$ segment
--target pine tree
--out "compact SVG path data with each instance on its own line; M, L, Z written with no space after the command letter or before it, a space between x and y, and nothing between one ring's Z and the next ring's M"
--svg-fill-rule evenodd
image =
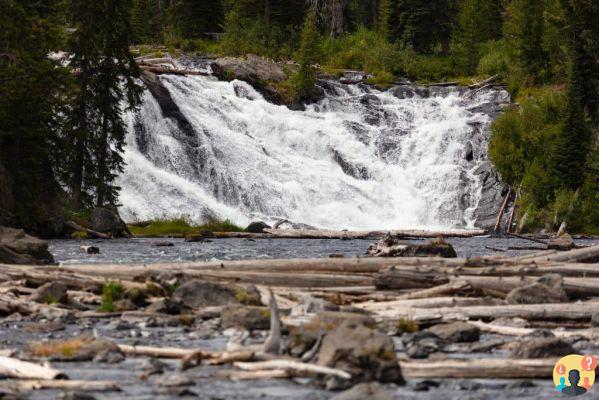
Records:
M393 30L391 25L394 21L395 0L379 0L378 21L378 29L381 34L390 41L394 39L392 35Z
M12 200L0 212L0 223L8 223L44 233L43 221L60 215L60 190L56 177L58 155L65 151L60 140L61 120L64 104L67 75L59 63L50 59L48 54L59 49L62 39L62 30L60 25L61 1L47 0L43 2L32 0L0 0L0 24L2 28L0 36L0 167L9 177L0 188L0 200L6 196Z
M96 1L72 0L70 6L73 27L77 28L69 40L69 52L73 55L70 64L75 74L77 89L69 119L70 139L76 149L67 161L70 168L69 181L74 203L78 206L90 206L94 199L96 205L115 204L119 188L113 184L117 174L123 170L122 152L125 142L126 126L123 120L123 111L121 107L125 102L127 110L135 109L140 103L141 89L134 79L139 76L139 70L129 50L131 40L132 30L129 19L129 0L100 0Z
M579 188L584 180L584 169L589 148L590 137L587 125L586 127L583 97L584 91L585 54L583 43L580 39L581 25L571 4L567 1L562 1L568 29L566 30L570 51L570 55L566 102L566 108L563 123L555 142L552 158L552 167L558 189L568 188L574 190Z
M296 60L300 66L299 70L293 78L293 82L298 98L302 99L310 96L313 91L316 80L316 72L313 66L318 60L319 54L319 36L316 27L316 18L314 10L309 8L301 33L301 41L300 48L297 53Z
M544 0L512 0L507 7L507 19L504 25L504 35L507 40L515 61L520 69L529 76L538 81L548 66L546 64L547 56L542 46L542 42L544 27L544 19L543 15L545 7Z

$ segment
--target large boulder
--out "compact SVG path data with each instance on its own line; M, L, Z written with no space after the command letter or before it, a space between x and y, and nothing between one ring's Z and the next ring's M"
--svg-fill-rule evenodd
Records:
M510 356L516 358L538 358L561 357L571 354L577 353L577 351L568 343L552 335L538 336L528 337L514 344Z
M126 236L128 229L126 225L119 215L117 210L104 207L96 207L93 211L91 216L90 225L91 229L103 233L110 234L114 236Z
M251 222L245 229L246 232L255 233L265 233L264 229L269 229L272 227L262 221L257 221L255 222Z
M270 313L269 309L265 307L245 306L227 306L222 309L220 314L221 322L221 326L223 329L234 328L241 328L249 330L268 330L270 326Z
M567 234L562 235L555 239L549 240L548 245L548 249L550 250L567 251L575 248L576 246L572 237L572 236L566 233Z
M351 374L351 378L348 382L329 378L323 382L327 388L343 388L356 383L373 381L397 383L403 383L403 379L396 354L395 345L389 336L374 329L353 321L346 321L338 327L327 334L323 340L317 358L318 365L341 369Z
M60 282L50 282L38 287L31 297L31 300L40 303L44 303L48 304L57 303L68 303L67 287L64 283Z
M427 330L431 332L440 338L448 342L474 342L479 340L480 333L480 329L474 325L464 322L460 321L446 324L436 324Z
M537 282L532 284L512 289L506 296L506 301L510 304L534 304L557 303L561 303L568 302L568 297L563 285L563 279L561 275L557 274L546 274L539 278Z
M54 263L54 259L52 255L48 250L48 242L26 234L22 229L18 229L0 226L0 262L11 264L47 264Z
M417 257L438 256L448 258L454 258L458 256L452 245L441 238L436 239L424 244L406 242L395 236L388 233L378 242L371 245L368 251L370 255L381 257Z

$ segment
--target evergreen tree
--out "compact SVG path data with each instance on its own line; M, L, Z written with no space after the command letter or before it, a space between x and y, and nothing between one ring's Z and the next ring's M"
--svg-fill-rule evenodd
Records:
M154 42L158 36L162 27L156 24L158 19L158 13L159 9L156 6L154 1L150 0L132 0L131 19L131 23L133 30L133 39L136 43L145 44Z
M300 66L299 71L293 76L293 84L299 99L308 97L312 94L316 80L316 72L313 66L318 60L319 56L319 35L316 29L316 18L314 10L309 8L301 33L301 41L300 48L297 53L296 60Z
M113 184L117 174L123 170L122 150L125 142L126 126L123 120L123 105L130 110L136 108L140 104L141 89L134 79L139 76L139 70L129 50L132 30L129 20L129 0L100 0L96 1L72 0L70 6L72 23L76 30L71 36L69 44L69 51L72 55L71 63L75 76L77 89L69 118L70 138L75 148L68 160L69 168L69 182L74 202L78 206L89 206L94 199L96 205L115 204L119 188Z
M62 39L60 0L0 0L0 25L2 29L0 33L0 170L4 169L4 186L0 187L0 201L6 197L11 199L0 212L0 223L8 223L43 233L44 227L39 224L52 216L58 216L61 194L56 178L58 156L64 149L60 140L61 122L60 116L63 109L67 74L59 63L50 59L47 54L59 49Z
M378 19L378 29L381 34L387 39L391 41L394 39L392 35L393 30L392 28L392 24L394 21L395 0L379 0Z
M173 6L171 12L172 19L171 23L176 26L182 37L188 39L201 38L207 32L214 32L219 31L223 21L223 17L221 1L217 0L179 0Z
M507 19L504 25L504 35L508 42L512 55L518 66L523 72L537 81L541 81L540 77L545 73L547 56L542 46L542 42L544 27L544 19L543 15L545 7L544 0L512 0L507 7Z

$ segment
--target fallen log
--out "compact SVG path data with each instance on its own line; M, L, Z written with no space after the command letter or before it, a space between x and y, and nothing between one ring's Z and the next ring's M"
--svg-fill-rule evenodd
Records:
M552 377L554 365L559 359L508 359L502 358L486 359L477 358L473 359L419 360L399 360L403 376L409 379L437 379L441 378L460 379L539 379Z
M351 379L351 374L343 370L316 365L283 359L281 360L271 360L251 363L241 362L237 362L233 364L236 367L248 371L281 370L286 371L291 375L299 375L312 374L334 376L346 380Z
M503 335L512 336L523 336L530 335L538 329L530 328L524 328L500 325L489 323L485 323L481 321L470 321L469 323L478 327L481 331ZM553 335L559 338L584 338L590 340L599 340L599 328L591 328L589 329L579 329L569 330L555 329L551 330Z
M400 230L378 231L340 231L318 230L286 229L263 229L273 237L290 238L317 239L378 239L389 233L394 236L420 238L436 238L440 236L447 237L471 237L483 235L486 231L478 229L469 230L461 229L451 229L439 231L415 230Z
M140 67L141 69L146 71L151 72L157 75L173 75L186 76L190 75L197 76L210 76L210 74L206 72L194 70L182 69L177 69L166 67L154 65L147 65L141 64Z
M507 194L499 211L494 228L494 232L496 232L499 230L505 209L509 201L509 200L512 190L511 186L510 186Z
M125 355L136 357L148 357L172 359L181 359L191 355L198 350L189 349L166 347L165 348L148 346L135 346L119 344L118 347ZM214 352L204 352L212 354Z
M599 262L599 245L595 245L593 246L561 252L556 252L552 254L542 255L532 258L532 261L541 262L558 262L581 263L594 263Z
M217 372L216 376L225 378L233 380L254 380L277 379L286 379L291 377L288 371L284 370L272 370L250 371L236 371L221 371Z
M112 239L109 235L99 232L90 229L82 226L73 221L65 221L64 225L76 231L81 231L85 232L89 235L94 238L105 239Z
M51 368L9 357L0 356L0 376L9 378L28 379L55 380L53 379L68 379L67 375L61 371Z

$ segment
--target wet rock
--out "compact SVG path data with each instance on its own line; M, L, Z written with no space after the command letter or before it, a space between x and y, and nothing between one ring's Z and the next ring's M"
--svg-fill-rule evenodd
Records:
M270 326L270 313L268 308L264 307L234 306L228 306L223 308L220 315L221 321L221 326L223 329L232 328L244 328L248 330L268 330Z
M376 382L365 382L356 385L350 389L347 390L333 397L331 400L393 400L393 397L386 391L382 385Z
M48 250L48 242L26 234L23 230L0 226L0 263L15 264L47 264L54 263L54 259Z
M167 364L164 363L154 358L147 359L142 365L141 370L143 371L142 375L142 379L146 379L152 375L162 374L167 368Z
M434 334L445 341L450 342L474 342L479 340L480 334L480 329L474 325L464 322L455 322L447 324L439 324L427 329Z
M370 175L367 168L363 165L356 163L352 163L342 156L339 151L333 149L332 151L334 160L341 168L343 172L347 175L360 180L366 180L370 178Z
M474 160L474 155L472 143L469 141L468 141L465 146L464 149L464 159L469 162Z
M376 243L371 245L368 252L371 255L381 257L414 257L437 256L448 258L454 258L458 256L452 245L441 238L436 239L424 244L415 244L406 242L397 237L388 233Z
M568 343L560 339L553 336L548 337L528 337L516 343L512 349L510 356L516 358L538 358L561 357L570 354L575 354L576 350Z
M260 221L255 221L257 222L251 222L245 229L246 232L255 233L265 233L264 229L269 229L272 227L270 226L264 222Z
M498 213L509 190L508 185L502 182L498 174L494 169L490 161L486 161L474 170L473 174L481 180L482 186L479 202L474 212L474 216L476 220L475 226L484 229L493 229L497 218ZM502 226L505 226L509 217L510 209L505 211L502 221Z
M341 369L350 373L352 377L351 382L341 382L336 379L326 379L324 383L327 388L341 388L352 383L373 381L403 383L403 379L396 355L394 343L389 336L355 321L345 321L338 327L329 332L324 338L317 356L317 365Z
M79 247L81 251L87 254L98 254L100 253L100 249L98 247L94 246L83 245Z
M440 386L439 382L431 380L424 380L419 382L414 385L413 389L418 392L421 391L428 391L432 388L436 388Z
M185 242L195 243L204 242L206 238L201 234L197 233L195 234L190 234L185 237Z
M90 222L90 226L93 230L119 237L127 236L127 229L126 225L120 217L116 208L96 207L92 212Z
M247 304L255 304L257 299L259 303L260 296L255 287L251 286L243 287L228 285L224 285L196 280L193 280L184 284L175 290L171 298L171 301L186 308L193 309L197 309L210 306L221 306L240 303Z
M411 98L414 97L415 93L411 85L398 85L400 86L395 86L390 89L389 88L389 93L398 98L401 99Z
M436 335L428 330L424 330L413 334L405 334L402 338L404 345L406 354L411 358L420 359L427 358L431 354L440 351L446 343Z
M153 242L152 245L154 247L171 247L175 246L173 242L165 241L155 241L157 242Z
M550 250L567 251L572 249L576 247L574 242L572 236L566 233L557 238L549 240L547 248Z
M68 302L67 287L64 283L60 282L50 282L38 287L31 297L31 300L40 303L50 304L57 303L61 303L65 304Z
M558 274L547 274L539 278L538 282L525 286L512 289L506 296L506 301L510 304L532 304L555 303L562 303L568 301L568 297L563 287L563 278Z

